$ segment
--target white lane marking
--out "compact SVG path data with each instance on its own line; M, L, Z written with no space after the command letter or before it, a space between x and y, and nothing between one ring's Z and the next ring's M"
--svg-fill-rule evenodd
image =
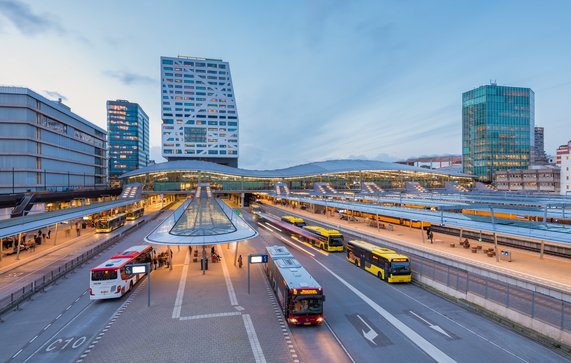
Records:
M56 320L60 318L62 316L61 312L56 318Z
M14 358L18 356L23 350L24 349L20 349L16 354L11 357Z
M319 253L324 254L322 255L328 256L329 254L329 253L313 246L310 243L301 241L301 240L296 237L292 236L290 236L291 239L296 241L314 250Z
M90 307L93 302L94 301L90 301L79 313L59 330L48 339L46 340L44 344L30 355L23 363L25 363L28 361L36 354L41 350L55 337L68 326L84 312Z
M69 306L65 309L66 311L70 309L72 306L71 304L70 306Z
M313 259L321 266L366 303L384 318L392 325L407 337L422 350L438 362L456 362L456 361L429 342L393 315L384 309L356 288L350 284L316 259Z
M285 237L281 236L276 236L279 238L289 245L309 255L313 257L316 255L306 250L295 243L292 242L286 239Z
M427 324L429 328L430 328L442 334L448 336L446 337L451 338L450 335L439 326L431 323L417 314L410 310L409 312Z
M250 316L249 314L244 314L242 316L247 333L254 356L256 363L267 363L261 347Z
M276 232L275 231L269 228L264 225L260 224L258 224L259 226L263 228L272 233Z
M326 320L323 321L333 336L336 340L347 356L351 361L351 362L356 363L356 362L350 354L344 345L340 340L336 334Z
M190 260L190 253L189 251L185 258L184 265L182 272L181 279L180 279L176 298L174 308L173 307L172 319L176 319L180 318L182 302L184 294L184 289L185 289L188 271Z
M229 274L226 264L223 260L222 263L222 268L224 276L230 302L232 306L237 306L238 304L237 299L233 285L231 280ZM225 260L229 260L225 258Z
M485 337L479 334L467 327L449 317L434 309L422 302L416 299L403 291L392 286L389 286L395 289L394 290L399 292L407 297L412 300L444 318L453 323L473 334L478 337L492 345L520 360L525 362L529 362L528 361L512 352L506 349Z
M278 228L277 227L272 225L267 222L264 223L264 224L271 228L280 232L282 232L282 230Z
M181 317L178 319L183 320L196 320L201 319L212 318L230 316L234 316L241 315L241 313L239 312L226 312L224 313L200 314L202 315L187 316Z
M49 324L43 328L43 330L47 330L52 324L51 323Z
M37 335L28 342L32 343L35 339L37 339L39 335Z

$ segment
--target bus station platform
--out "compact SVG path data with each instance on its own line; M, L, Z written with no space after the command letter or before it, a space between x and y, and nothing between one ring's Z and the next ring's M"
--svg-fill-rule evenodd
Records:
M342 220L339 214L328 215L312 213L311 211L280 205L275 205L264 203L263 208L277 208L288 214L296 215L305 219L309 225L312 221L328 225L332 228L342 228L352 231L354 235L364 234L397 244L405 246L470 265L506 274L571 293L571 285L568 280L571 275L571 260L561 257L545 255L541 259L539 253L498 245L498 251L501 257L501 251L506 250L510 252L511 262L501 258L497 261L495 256L490 256L482 251L494 249L494 244L471 239L469 240L470 248L463 248L458 237L438 233L434 233L433 243L427 238L426 231L392 224L389 228L378 228L363 222ZM385 227L389 226L385 222ZM475 251L472 247L476 247Z
M207 271L201 271L200 252L198 262L194 262L194 254L198 247L193 247L191 253L188 246L173 247L173 269L159 269L152 272L150 306L147 306L147 281L143 281L132 294L128 296L123 305L129 309L120 308L109 324L95 339L80 357L79 362L129 361L180 362L301 362L300 357L292 336L275 301L273 293L267 284L262 265L251 265L251 290L248 294L247 269L246 263L242 268L234 264L234 254L237 243L216 246L216 252L222 259L215 263L209 262ZM239 252L243 256L260 251L260 240L255 243L240 243ZM342 352L337 352L339 356L338 362L345 362ZM184 346L172 342L185 342Z

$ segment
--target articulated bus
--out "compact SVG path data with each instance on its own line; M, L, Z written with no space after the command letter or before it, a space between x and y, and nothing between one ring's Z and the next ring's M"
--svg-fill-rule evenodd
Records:
M271 286L276 296L279 305L289 325L320 325L324 323L323 312L323 303L325 299L322 288L291 254L287 248L283 246L270 246L266 248L268 255L268 262L266 266L266 273Z
M408 257L397 253L396 251L380 247L364 241L352 240L347 243L347 260L352 263L385 281L390 283L403 282L411 282L411 274L410 261Z
M128 211L126 215L126 220L135 220L143 216L144 214L144 207L139 207L141 208L138 208Z
M273 226L286 235L294 237L300 241L308 243L316 247L330 252L337 251L343 251L343 236L338 231L330 230L336 232L336 234L332 232L330 237L329 235L323 236L310 229L306 226L302 228L288 222L283 221L274 216L263 213L258 213L257 217L259 221L266 222ZM312 228L319 228L321 227L309 226Z
M140 278L139 274L127 275L125 271L125 265L139 263L150 263L152 258L151 254L153 250L152 246L145 245L131 247L121 253L114 255L108 260L91 270L90 275L90 299L94 300L115 298L119 298L132 289L134 285Z
M343 239L343 235L339 231L331 229L327 229L322 227L316 226L304 226L303 228L317 236L318 240L318 247L331 252L340 251L340 252L344 251Z
M110 217L105 217L96 222L96 232L100 233L104 232L108 233L124 225L126 220L126 214L120 214Z
M287 215L281 217L281 220L287 223L293 224L294 225L298 227L302 227L306 226L306 224L304 220L302 218L293 216L287 216Z

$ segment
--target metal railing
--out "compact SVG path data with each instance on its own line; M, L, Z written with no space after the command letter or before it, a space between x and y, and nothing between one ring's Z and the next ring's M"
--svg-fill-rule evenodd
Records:
M20 305L26 301L31 300L32 296L39 292L44 292L46 287L54 283L59 279L65 276L77 267L82 265L102 251L110 247L118 242L126 235L130 233L148 220L143 220L138 223L128 227L127 229L103 242L91 249L55 268L19 289L12 292L6 296L0 299L0 321L2 321L1 316L6 313L12 310L21 310Z
M439 283L464 294L473 294L509 309L545 323L563 331L571 332L571 303L534 290L527 289L496 279L473 273L469 271L430 260L416 255L412 262L413 278L418 278L419 275Z

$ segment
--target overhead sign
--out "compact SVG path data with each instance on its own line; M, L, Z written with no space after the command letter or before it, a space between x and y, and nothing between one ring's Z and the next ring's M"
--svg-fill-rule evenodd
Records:
M259 255L249 255L249 263L253 264L262 263L267 263L268 261L268 255L266 254L261 254Z
M128 264L130 265L125 265L125 272L128 274L139 274L148 273L150 268L150 264Z

